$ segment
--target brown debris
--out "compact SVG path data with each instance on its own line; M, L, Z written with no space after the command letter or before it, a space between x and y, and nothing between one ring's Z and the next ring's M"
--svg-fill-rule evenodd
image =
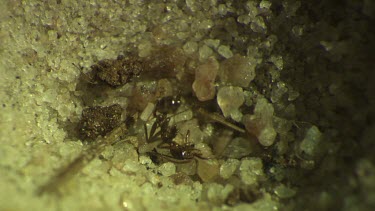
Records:
M160 46L152 50L151 55L145 58L145 62L147 71L142 75L142 78L148 78L153 80L157 79L168 78L175 78L178 73L184 70L184 66L186 62L187 58L182 49L172 46Z
M105 59L100 61L96 64L92 66L92 72L94 75L94 80L102 81L113 87L121 86L131 81L135 77L139 76L144 69L144 65L142 61L135 57L131 56L128 57L120 56L116 59Z
M81 119L78 126L79 133L82 139L94 139L100 136L104 136L111 131L120 124L121 119L122 109L120 105L114 103L114 105L107 107L96 106L87 108L83 110Z

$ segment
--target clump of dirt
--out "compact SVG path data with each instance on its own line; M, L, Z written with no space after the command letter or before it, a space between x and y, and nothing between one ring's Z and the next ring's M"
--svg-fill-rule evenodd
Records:
M107 107L97 106L85 108L82 113L82 117L78 125L79 135L84 140L93 140L99 136L104 136L111 131L120 124L121 120L121 115L123 110L119 104L115 104Z

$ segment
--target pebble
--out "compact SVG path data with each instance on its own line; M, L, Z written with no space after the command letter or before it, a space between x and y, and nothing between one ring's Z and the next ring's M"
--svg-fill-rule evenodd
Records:
M254 105L254 100L253 102L255 94L255 93L248 91L244 91L245 103L246 106L250 107Z
M274 198L274 197L269 194L264 194L264 196L260 199L259 199L252 203L240 203L240 204L235 206L232 210L235 211L245 211L243 210L250 211L259 211L257 210L266 211L271 211L284 210L279 207L281 207L280 202L277 202Z
M234 189L233 185L228 184L224 186L220 184L213 183L209 185L207 189L207 199L213 204L221 205L225 200L228 196Z
M152 169L155 168L155 164L153 162L150 158L151 157L145 156L139 156L139 163L147 167L148 168Z
M278 70L282 70L284 65L283 58L280 56L270 56L272 57L268 60L275 65Z
M227 59L233 56L233 54L229 47L224 45L222 45L218 47L218 53L225 58L227 58Z
M177 123L181 122L185 122L191 120L193 117L193 111L190 109L188 109L181 112L178 112L175 116L171 117L171 122Z
M148 41L145 41L141 42L138 46L138 51L139 51L138 53L139 57L146 57L150 55L152 51L152 46L151 42Z
M283 96L288 92L288 88L286 87L285 83L281 82L278 82L276 86L276 87L273 88L271 92L271 101L275 103L276 102L277 102L281 101Z
M273 144L275 140L277 134L273 126L273 117L274 109L272 104L268 103L266 99L262 98L258 100L254 110L253 116L248 114L243 116L243 122L245 126L247 131L257 137L260 144L264 146L269 146Z
M254 149L253 141L249 139L246 139L242 137L236 137L238 138L234 138L226 147L222 154L222 156L224 156L230 158L234 158L239 159L245 156L248 156Z
M236 121L240 121L242 117L242 115L239 110L239 107L245 102L244 95L242 88L238 87L229 86L225 86L220 88L217 95L217 102L223 113L224 117L230 117L234 120Z
M283 184L282 184L278 186L274 189L274 193L278 196L283 199L290 198L294 196L295 196L296 192L294 189L288 187Z
M132 160L126 160L123 167L123 170L127 172L139 172L145 169L143 166L139 165L140 164L136 161Z
M193 12L195 12L197 9L197 7L194 0L186 0L186 6Z
M158 167L158 173L159 171L162 175L166 176L170 176L175 174L176 172L176 167L173 163L169 162L165 163L164 163Z
M200 47L199 50L199 60L202 61L206 60L207 59L211 56L212 56L213 52L213 51L209 46L205 45L204 45Z
M219 67L219 63L214 58L210 58L207 62L199 66L198 67L195 72L195 80L193 83L192 87L196 96L197 96L198 100L203 101L205 101L210 100L214 98L216 94L216 91L214 83L216 78Z
M238 168L240 164L240 161L236 159L228 159L221 165L220 170L220 176L224 179L229 179L235 172Z
M247 185L254 185L258 183L258 181L264 179L263 164L261 159L259 158L250 158L242 160L239 170L240 170L240 176L243 183Z
M277 134L273 127L265 127L260 133L258 137L260 143L264 146L271 146L273 144Z
M214 180L219 174L219 164L217 160L212 159L206 160L200 160L202 159L198 160L198 165L197 172L199 176L202 180L204 182L209 182Z
M247 15L242 15L238 17L237 20L238 22L246 25L250 23L251 21L251 17Z
M281 118L274 116L273 119L273 123L275 130L279 133L284 133L284 134L291 130L292 126L293 126L292 121L286 120L288 119Z
M177 170L175 171L183 173L187 175L196 175L197 171L197 163L195 160L187 163L183 163L177 164Z
M208 39L204 40L204 42L207 46L215 49L218 48L219 44L220 46L220 40L218 39Z
M272 3L268 1L264 0L262 0L259 5L260 8L265 9L269 9L271 7Z
M123 142L121 143L117 143L115 148L114 146L114 151L112 161L115 164L121 164L128 160L137 161L138 161L138 153L136 148L131 144L130 143Z
M301 151L305 152L307 155L312 156L316 153L317 148L322 139L322 134L316 126L312 126L307 132L305 137L302 141L300 145L300 147Z
M285 169L279 166L274 166L269 169L269 172L275 180L279 182L283 180L286 176Z
M225 4L220 4L218 7L218 11L219 15L223 16L227 14L228 10Z
M299 93L299 92L293 89L289 89L288 96L288 101L293 101L298 98L300 94Z
M250 27L254 32L261 33L266 33L267 31L267 27L262 17L258 16L254 18L253 19L251 25L251 27Z
M198 49L198 44L196 42L190 41L186 43L185 44L183 47L184 52L188 54L192 54L196 52Z
M157 89L156 96L160 96L160 98L168 96L172 96L173 94L173 86L171 82L167 79L162 79L158 81L157 85Z
M254 79L256 74L255 72L256 62L254 58L252 58L241 56L236 54L232 57L228 59L223 61L220 66L219 75L221 81L226 84L230 84L234 86L239 86L244 88L248 87L250 82Z
M197 144L197 143L201 143L204 139L205 134L200 130L198 119L195 118L185 121L179 125L178 130L179 135L176 136L175 141L176 141L179 143L178 140L179 137L181 142L182 142L186 141L186 134L189 132L190 133L187 141L189 142ZM190 115L193 115L191 112Z

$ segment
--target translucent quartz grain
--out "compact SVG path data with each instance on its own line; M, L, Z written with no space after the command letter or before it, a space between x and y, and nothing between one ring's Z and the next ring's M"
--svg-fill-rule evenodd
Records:
M260 133L258 137L258 138L260 142L263 146L269 146L273 144L277 134L273 127L265 127Z
M302 141L300 145L300 149L307 154L307 155L312 156L316 153L318 145L320 142L322 138L322 134L316 126L312 126L307 132L304 139Z
M164 163L158 167L158 173L159 171L162 175L166 176L170 176L176 173L176 167L173 163L169 162L165 163Z
M282 56L274 56L276 55L272 56L271 57L269 60L271 62L276 66L278 70L282 70L284 65L284 62Z
M278 196L283 199L288 198L289 198L293 197L296 193L297 192L293 189L286 186L282 184L278 186L274 189L274 193Z
M259 33L265 33L267 31L267 27L262 17L258 16L256 16L252 21L251 26L250 26L253 31Z
M194 159L193 161L186 163L182 163L176 164L177 168L177 170L175 171L183 173L186 175L193 176L191 175L196 175L197 173L197 163Z
M222 156L224 156L230 158L235 158L239 159L245 156L247 156L252 152L254 151L254 145L255 141L248 138L238 137L237 137L232 140L229 143L224 150L222 154Z
M219 76L221 81L226 84L230 84L234 86L239 86L244 88L248 87L250 82L255 78L256 72L255 74L256 61L255 59L248 57L241 56L236 54L232 57L228 59L223 61L220 65Z
M263 9L269 9L271 7L272 3L269 1L264 0L260 2L259 7Z
M240 161L236 159L228 159L221 165L220 170L220 176L224 179L229 179L235 172L238 168L240 164Z
M125 142L119 142L121 143L117 143L114 147L114 152L113 156L112 161L114 164L121 164L128 160L137 161L138 161L138 154L137 150L132 144Z
M208 39L204 40L204 42L208 47L216 49L220 44L220 40L218 39Z
M219 174L219 168L220 168L219 164L217 160L211 159L205 160L199 159L198 161L198 165L197 172L202 181L207 182L214 180Z
M220 88L217 95L217 101L220 108L223 113L224 117L230 117L236 121L240 121L241 117L242 119L242 114L240 113L239 108L245 101L244 96L243 89L239 87L227 86Z
M183 47L184 52L188 54L191 54L195 53L198 49L198 45L197 43L192 41L188 41Z
M251 21L251 17L247 15L242 15L238 17L237 20L238 22L246 25L250 23Z
M219 54L225 58L229 58L233 56L233 54L229 47L224 45L220 45L222 46L219 46L218 51Z
M215 97L216 91L214 83L216 78L219 67L219 63L214 58L210 58L207 62L201 65L196 69L195 74L195 79L192 86L193 89L195 94L200 101L205 101L213 99Z
M233 185L228 184L224 186L220 184L212 183L213 184L209 184L207 189L207 198L211 203L220 205L225 202L225 201L228 196L233 190L234 189Z
M250 158L242 160L239 170L240 170L240 176L243 183L247 185L254 185L259 182L258 181L263 179L264 175L263 170L263 164L261 159L259 158Z
M273 126L273 117L274 109L272 104L268 103L266 99L262 98L258 100L254 110L253 116L248 114L243 116L243 122L248 132L254 135L258 138L259 143L264 146L269 146L273 144L275 140L277 134Z
M271 101L275 103L276 102L277 102L281 101L283 96L284 96L284 94L288 92L288 88L286 87L285 83L281 82L278 82L276 86L276 87L273 88L271 92Z
M133 160L126 160L124 163L124 165L122 169L123 171L130 172L140 172L146 168L138 163L140 162Z
M210 57L213 53L213 51L209 46L205 45L204 45L200 47L199 50L199 57L200 61L203 61Z

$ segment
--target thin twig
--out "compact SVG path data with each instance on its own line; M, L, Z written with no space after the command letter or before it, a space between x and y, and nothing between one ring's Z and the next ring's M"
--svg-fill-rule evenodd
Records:
M222 116L215 113L210 113L205 110L202 108L198 108L197 111L200 114L210 119L226 126L241 133L245 133L245 131L244 129L237 126L229 122Z
M94 142L92 146L85 150L67 166L61 168L56 175L51 179L44 185L38 189L37 194L40 195L47 192L55 192L60 187L65 184L71 179L79 172L89 163L102 152L104 151L105 147L114 144L121 136L127 132L127 128L125 123L121 123L118 127L114 129L104 137L100 137Z

